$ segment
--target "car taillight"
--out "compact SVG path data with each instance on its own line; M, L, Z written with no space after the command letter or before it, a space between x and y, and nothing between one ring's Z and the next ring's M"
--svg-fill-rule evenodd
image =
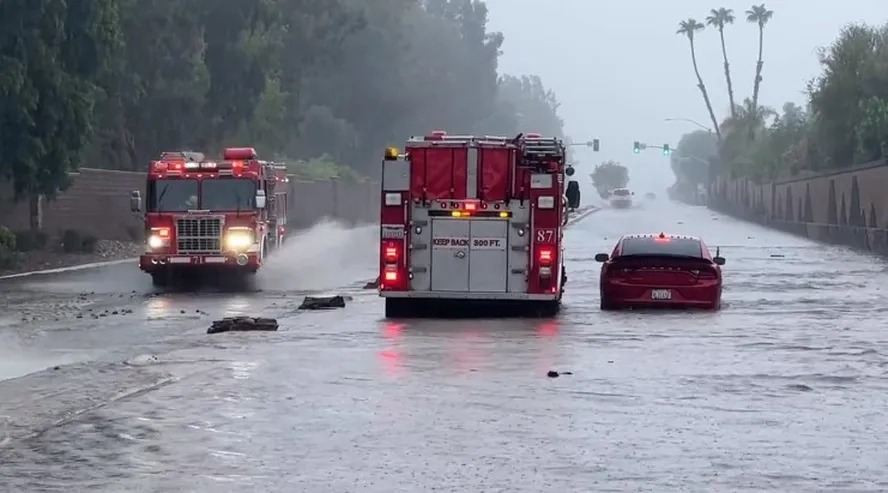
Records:
M552 265L554 256L554 249L547 247L543 247L538 250L538 261L541 266L548 267Z
M398 281L399 278L398 273L396 270L387 270L384 275L384 281L389 282L394 282Z
M703 269L697 274L697 278L700 279L713 280L718 278L718 274L715 270Z

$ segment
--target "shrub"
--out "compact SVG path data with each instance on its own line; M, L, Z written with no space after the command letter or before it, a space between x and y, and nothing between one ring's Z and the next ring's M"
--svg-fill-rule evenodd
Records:
M16 244L16 250L20 252L30 252L44 249L49 244L49 235L42 231L28 230L15 232Z
M98 240L95 236L89 235L85 235L75 230L70 229L64 231L62 237L62 248L65 253L93 253L96 251Z

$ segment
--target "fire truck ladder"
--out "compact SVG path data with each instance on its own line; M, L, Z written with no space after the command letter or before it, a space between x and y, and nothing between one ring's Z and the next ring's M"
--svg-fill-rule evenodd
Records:
M524 159L521 165L527 167L539 168L543 162L550 161L554 159L560 160L564 160L564 147L560 140L553 138L524 138L521 143L521 148Z

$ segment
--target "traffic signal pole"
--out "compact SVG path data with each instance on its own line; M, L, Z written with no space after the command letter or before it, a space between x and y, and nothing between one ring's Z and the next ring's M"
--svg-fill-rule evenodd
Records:
M633 142L633 153L638 154L643 150L650 148L655 149L661 149L663 156L671 156L672 150L669 144L664 144L660 146L655 145L651 145L637 141Z

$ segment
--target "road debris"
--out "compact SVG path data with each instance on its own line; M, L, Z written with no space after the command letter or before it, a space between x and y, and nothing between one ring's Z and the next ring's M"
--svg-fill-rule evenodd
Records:
M324 297L305 297L302 304L297 308L301 310L319 310L339 308L345 308L346 305L344 296L339 295L334 296Z
M235 317L227 317L220 320L214 321L211 326L207 331L207 334L212 334L233 331L277 331L279 327L278 320L271 318Z

